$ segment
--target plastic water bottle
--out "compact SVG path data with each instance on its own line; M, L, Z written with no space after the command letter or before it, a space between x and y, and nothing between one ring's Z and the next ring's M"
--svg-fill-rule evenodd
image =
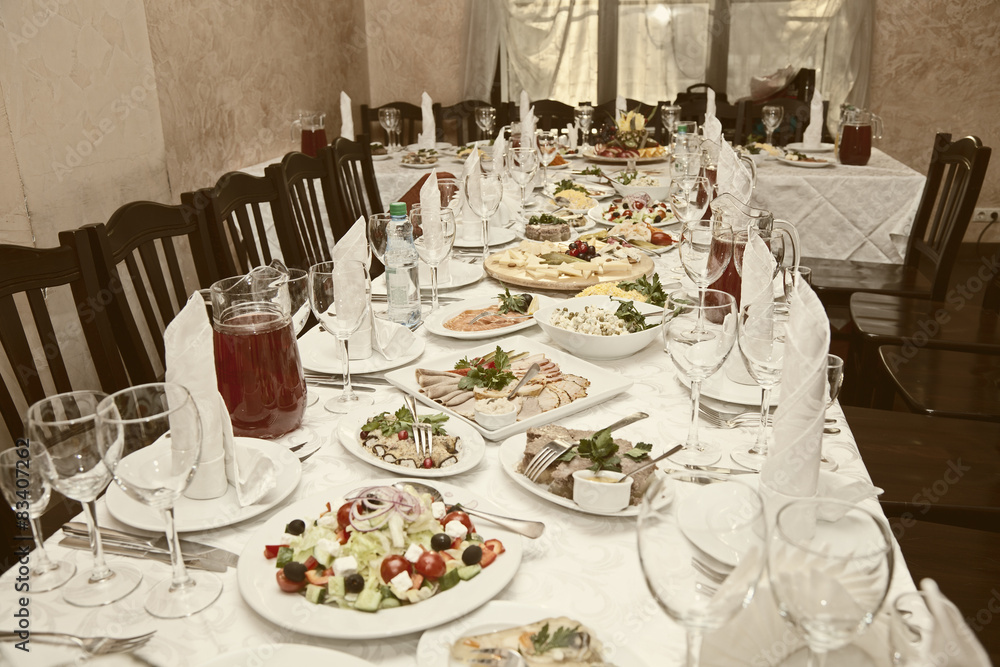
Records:
M418 256L414 243L412 226L407 215L406 203L401 202L392 202L389 208L391 218L387 231L387 239L384 257L389 320L413 329L421 320L421 306L420 302Z

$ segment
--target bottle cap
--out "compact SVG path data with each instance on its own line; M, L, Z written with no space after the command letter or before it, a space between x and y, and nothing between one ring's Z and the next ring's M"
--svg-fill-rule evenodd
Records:
M407 206L405 202L392 202L389 207L389 211L390 215L395 216L407 216Z

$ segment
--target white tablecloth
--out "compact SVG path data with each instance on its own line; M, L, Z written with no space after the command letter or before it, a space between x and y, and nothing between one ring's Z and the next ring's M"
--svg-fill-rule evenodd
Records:
M683 664L685 642L682 630L668 619L645 587L636 551L635 519L595 517L550 504L518 487L499 467L497 443L488 442L485 459L471 471L446 479L493 500L509 514L542 520L548 527L541 539L524 541L524 559L518 574L497 599L567 610L590 621L610 650L626 645L650 667ZM62 602L60 590L31 596L31 629L125 636L156 629L158 634L138 654L158 667L192 666L245 647L259 647L260 664L268 664L270 645L283 642L312 644L338 649L382 665L424 665L417 651L419 633L377 641L324 640L282 630L259 616L242 601L234 568L222 575L224 589L221 598L205 611L183 620L159 621L145 613L142 606L151 584L170 576L168 565L110 556L109 562L127 562L143 569L144 579L138 590L119 602L96 609L78 609ZM689 396L658 340L632 358L596 364L635 381L632 388L589 412L561 420L567 425L598 428L640 408L653 417L622 430L622 436L655 443L657 447L684 440L689 416ZM799 643L776 615L766 584L750 606L729 625L707 638L702 665L776 664ZM303 464L302 480L286 503L291 503L337 485L357 484L389 474L362 462L344 450L334 435L339 418L323 410L322 403L337 392L311 387L322 399L307 411L305 425L325 440L321 450ZM839 406L834 406L829 414L838 418L841 434L825 437L825 454L840 462L839 475L869 480ZM240 553L251 534L271 513L238 525L184 536ZM0 645L0 656L14 665L52 665L72 660L78 652L32 644L32 654L24 654L8 644ZM435 336L422 327L416 333L426 340L425 358L449 351L459 358L477 343ZM753 429L723 430L709 428L703 421L700 435L729 449L751 444ZM885 613L860 641L881 665L888 665ZM0 578L0 617L7 619L0 627L10 627L15 602L14 569ZM91 567L90 552L65 550L57 546L60 532L48 541L52 555L74 561L81 572ZM896 547L897 566L889 598L915 587ZM665 283L679 278L676 251L657 261L659 274ZM463 296L488 296L502 291L497 281L486 279L461 291ZM126 528L112 519L100 500L100 525ZM538 328L522 331L533 340L554 345ZM396 389L378 388L377 399L399 395ZM881 516L876 500L865 504ZM731 465L725 456L720 465Z

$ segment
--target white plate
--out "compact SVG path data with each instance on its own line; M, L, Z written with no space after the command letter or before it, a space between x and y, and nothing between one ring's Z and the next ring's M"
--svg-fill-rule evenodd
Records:
M791 160L783 157L776 159L780 162L787 165L803 168L808 168L813 169L834 166L834 161L830 160L825 160L821 162L813 162L797 160Z
M589 161L603 164L624 165L628 164L629 158L616 158L600 156L595 153L593 149L588 147L583 154L584 158ZM642 164L660 162L666 161L669 156L666 155L657 157L639 157L633 158L637 164Z
M728 484L708 484L687 489L689 493L698 494L698 502L688 502L680 504L681 510L677 518L678 526L690 542L720 563L734 567L738 564L739 558L744 549L736 549L729 545L716 534L705 528L711 525L710 518L722 509L731 508L734 498L729 492ZM750 484L750 480L741 480L742 483Z
M449 262L449 278L446 282L439 280L439 291L455 289L472 284L480 280L485 274L481 264L469 264L452 258ZM431 282L430 267L420 261L419 272L419 278L425 307L429 307L429 296L432 289ZM384 296L384 279L382 279L380 290ZM476 247L482 248L481 244Z
M588 196L595 200L607 199L615 194L615 190L610 187L598 185L589 182L579 184L588 189ZM555 183L549 183L543 189L543 194L550 198L554 197L555 193Z
M607 647L615 645L610 632L602 632L600 622L590 619L575 609L551 608L495 599L461 620L423 632L417 648L417 667L459 667L465 663L450 660L450 646L465 636L489 633L529 624L548 618L565 617L578 621L596 633L596 638ZM645 663L627 647L618 644L613 656L614 664L620 667L643 667Z
M581 376L591 381L587 396L560 407L495 431L491 431L437 403L422 393L415 377L416 364L397 369L385 375L385 379L400 389L415 396L420 401L436 409L452 415L469 423L485 437L491 440L501 440L532 427L547 424L590 407L601 404L608 399L631 388L633 381L618 374L582 360L566 352L521 336L513 336L503 341L502 346L505 351L540 353L559 365L562 372ZM482 356L495 350L497 344L493 342L465 350L461 353L451 352L420 362L419 367L428 369L447 370L453 368L455 363L464 357Z
M513 230L502 227L491 226L489 232L489 246L492 247L506 244L517 238L516 234ZM482 231L480 226L474 236L470 238L460 238L456 236L454 247L466 249L482 248Z
M789 150L793 150L805 153L825 153L834 151L834 144L830 143L822 143L817 147L808 147L804 144L800 142L786 144L785 149Z
M384 154L380 155L372 155L372 160L375 161L383 161L391 159L391 155L389 154Z
M569 168L570 164L568 161L562 164L558 165L549 165L547 170L561 170Z
M405 168L425 170L434 168L439 166L440 161L441 163L440 157L437 162L433 163L425 164L419 164L400 162L400 165Z
M206 500L195 500L182 496L175 502L175 521L178 532L189 532L213 529L235 524L258 515L278 505L296 488L301 476L301 463L295 453L290 452L285 444L253 438L235 437L237 444L260 451L275 463L276 473L276 484L258 503L242 508L238 501L235 487L230 485L224 495L218 498ZM165 529L160 511L143 504L129 496L114 483L108 487L106 495L107 508L114 518L130 526L140 529L159 532ZM142 457L148 451L140 449L129 457Z
M343 373L343 365L339 356L339 343L333 335L324 331L317 325L297 340L303 366L310 370L322 373ZM407 330L410 343L404 354L391 360L385 358L381 353L374 351L368 359L350 360L350 370L352 374L368 373L386 370L405 364L420 356L424 348L424 340Z
M548 491L544 486L534 483L521 473L517 472L517 465L523 459L527 438L526 433L519 433L508 438L501 444L498 455L502 469L513 481L526 490L535 495L557 505L583 513L606 516L626 517L637 516L639 508L631 505L621 511L608 513L582 508L574 500L557 495Z
M506 588L520 568L523 550L521 536L494 525L483 526L483 537L500 539L506 550L490 567L474 578L422 602L372 613L309 603L304 596L285 593L276 586L274 561L263 557L263 547L281 536L288 521L316 516L327 502L338 503L349 493L365 486L388 485L400 482L406 478L391 478L336 485L321 493L280 509L249 538L237 566L238 585L243 598L254 611L267 620L281 627L307 635L352 640L379 639L412 633L462 617L484 604ZM432 484L442 493L449 504L461 503L498 513L504 512L501 507L474 493L441 481Z
M371 465L394 473L412 477L429 478L445 477L459 474L472 469L482 460L485 452L485 443L479 433L465 422L451 418L443 425L447 432L460 438L462 446L456 464L445 468L429 469L411 469L388 463L373 455L361 445L358 433L369 418L385 411L393 412L404 405L401 398L395 401L357 409L340 418L337 435L344 448L359 459Z
M374 667L374 664L346 653L321 647L297 644L266 644L233 651L220 656L206 663L202 663L200 667L247 667L254 665L269 663L286 664L298 664L335 665L339 667Z
M497 304L498 298L488 298L469 299L440 307L425 318L424 323L428 330L437 335L465 340L480 340L502 336L531 327L535 324L534 318L530 317L504 328L481 331L455 331L444 327L444 322L467 310L477 309L482 310ZM554 304L555 300L539 295L533 295L539 300L540 308Z
M608 228L615 226L620 221L608 221L603 217L610 206L610 202L608 205L600 204L596 205L588 211L587 216L596 223ZM660 228L664 228L677 222L672 212L668 211L668 217L658 223L652 223L654 227Z
M702 383L700 395L727 403L760 408L761 402L761 388L756 385L743 384L732 380L727 376L726 367L730 364L742 364L739 350L735 348L725 362L722 368ZM778 405L780 394L781 386L780 383L771 393L771 409ZM690 388L690 381L681 373L676 374L684 386Z
M440 152L450 148L453 148L453 144L446 142L435 142L434 149ZM406 150L409 152L417 152L420 148L419 143L415 143L406 146Z

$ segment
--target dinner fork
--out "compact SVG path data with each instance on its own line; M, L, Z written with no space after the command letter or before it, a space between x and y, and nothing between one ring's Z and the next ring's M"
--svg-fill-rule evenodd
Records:
M468 661L471 664L491 665L495 667L525 667L526 663L522 655L517 651L507 648L481 648L474 651L477 653L482 653L484 657L480 658L473 658Z
M32 630L30 634L31 639L43 643L62 644L71 643L76 645L92 656L111 654L131 651L139 648L150 640L156 631L137 636L120 638L106 637L83 637L68 633L52 632L41 632ZM0 641L20 640L19 633L6 631L0 631Z
M748 425L759 424L760 416L756 413L748 413L744 415L736 415L728 419L723 415L707 411L700 407L699 412L702 417L713 426L721 428L735 428ZM769 417L768 424L772 424L773 418Z
M414 438L418 455L425 457L431 457L433 437L431 426L425 423L420 422L416 408L416 401L411 395L407 394L406 399L409 405L413 422Z
M524 473L531 481L536 482L541 473L559 457L575 445L561 439L556 438L542 447L525 468ZM602 430L612 431L648 417L648 413L636 412L618 421Z

